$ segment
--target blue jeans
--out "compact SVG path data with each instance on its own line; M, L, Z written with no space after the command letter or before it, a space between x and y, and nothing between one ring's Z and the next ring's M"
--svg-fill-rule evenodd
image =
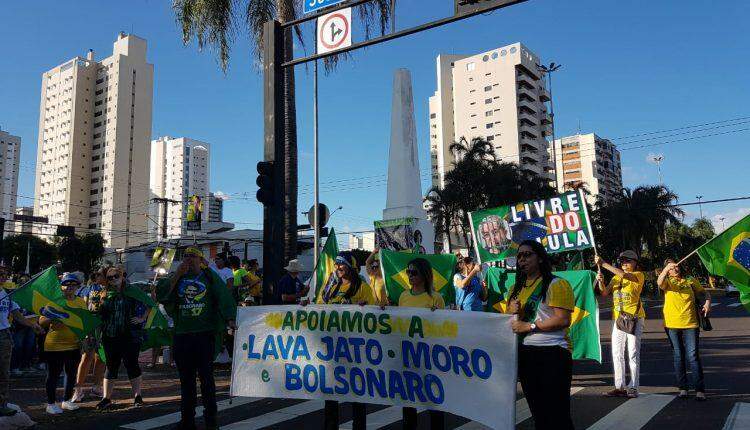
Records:
M18 325L14 328L13 335L14 347L13 349L11 363L11 369L27 369L31 366L31 362L33 357L36 344L35 343L35 334L32 328Z
M680 390L688 390L686 367L690 367L691 381L694 387L697 392L704 392L704 375L699 353L699 329L677 329L665 328L673 350L674 365L677 384Z

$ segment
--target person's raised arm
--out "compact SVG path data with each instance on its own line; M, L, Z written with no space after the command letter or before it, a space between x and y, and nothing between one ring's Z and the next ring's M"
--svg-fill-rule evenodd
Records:
M668 278L669 272L678 266L677 264L672 262L667 264L663 269L658 276L657 280L657 284L661 290L666 289L669 285L667 278Z
M614 275L633 282L639 282L638 276L631 272L626 272L620 268L610 264L604 261L599 255L594 257L594 264L605 269Z
M474 266L470 272L462 279L456 279L455 282L456 286L463 289L464 288L469 285L474 277L479 271L480 269L478 265L474 265Z

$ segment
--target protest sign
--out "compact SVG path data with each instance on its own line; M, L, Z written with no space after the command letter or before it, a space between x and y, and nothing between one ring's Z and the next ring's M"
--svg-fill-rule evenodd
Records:
M590 248L594 246L594 240L585 200L582 190L568 192L551 198L530 201L502 207L472 212L469 214L476 253L481 263L497 261L516 255L519 244L525 240L536 240L543 244L549 253L553 253Z
M191 231L201 230L202 225L202 221L203 205L201 197L197 195L194 195L190 197L187 209L186 224L186 230Z
M516 370L517 338L510 329L510 316L500 314L391 307L381 310L377 307L352 305L326 306L303 306L243 307L239 309L232 374L231 396L318 399L415 407L450 412L499 429L515 428Z
M395 251L414 250L415 246L415 236L414 225L416 220L413 218L400 218L390 220L374 221L375 233L375 241L378 248Z
M156 247L150 263L149 265L154 272L161 274L165 274L169 272L176 254L176 249L172 248Z

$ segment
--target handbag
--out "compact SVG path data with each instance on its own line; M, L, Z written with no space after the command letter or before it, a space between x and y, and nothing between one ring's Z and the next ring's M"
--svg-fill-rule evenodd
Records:
M615 322L617 329L631 335L635 334L637 323L639 318L637 315L637 313L641 306L641 300L639 295L637 310L636 308L636 315L628 313L624 311L622 304L622 298L620 299L618 312L619 312L618 318ZM620 291L622 287L622 278L620 281Z
M704 331L712 331L712 325L709 318L703 314L702 310L702 306L699 299L695 296L695 308L698 321L699 328Z

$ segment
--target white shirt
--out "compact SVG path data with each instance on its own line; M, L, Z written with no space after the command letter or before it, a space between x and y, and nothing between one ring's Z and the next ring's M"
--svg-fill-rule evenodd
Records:
M228 279L232 278L233 280L234 275L232 269L228 267L225 267L221 269L218 269L218 268L214 262L213 261L209 263L209 267L217 273L222 280L226 283Z
M8 295L4 289L0 288L0 330L4 330L10 327L9 315L14 311L21 309L17 304L8 297Z

